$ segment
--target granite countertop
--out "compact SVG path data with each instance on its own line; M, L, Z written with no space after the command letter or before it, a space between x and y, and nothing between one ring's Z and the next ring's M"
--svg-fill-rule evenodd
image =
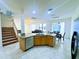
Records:
M25 34L25 36L18 35L22 38L25 38L37 35L41 36L42 34L42 36L45 35L55 36L57 34L53 34L43 33L27 33L29 34Z
M35 36L37 34L29 33L27 34L26 34L23 36L19 35L19 37L23 38L32 37L30 36Z

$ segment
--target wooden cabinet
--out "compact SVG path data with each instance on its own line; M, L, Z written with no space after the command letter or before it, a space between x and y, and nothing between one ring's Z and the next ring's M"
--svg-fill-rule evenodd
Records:
M53 36L45 35L42 36L38 35L40 36L35 36L34 43L34 45L38 46L39 45L43 45L54 46L55 44L55 40Z
M26 50L26 39L19 37L19 41L20 49L24 51Z
M24 51L34 46L34 42L33 39L34 41L33 37L29 37L25 38L20 37L19 40L20 49Z
M42 40L40 36L35 36L34 41L34 45L36 45L36 46L41 44L42 43L41 39Z
M55 40L53 36L47 36L46 42L48 46L54 46L55 44Z
M47 44L46 41L47 37L45 35L41 37L42 41L41 39L42 42L41 43L42 45L46 45Z
M41 45L45 45L46 43L46 36L44 36L38 35L40 36L35 36L34 43L34 45L38 46Z
M51 47L55 46L55 37L54 36L46 35L34 35L36 36L25 37L27 38L20 37L19 41L20 47L20 49L24 51L34 46L53 46Z

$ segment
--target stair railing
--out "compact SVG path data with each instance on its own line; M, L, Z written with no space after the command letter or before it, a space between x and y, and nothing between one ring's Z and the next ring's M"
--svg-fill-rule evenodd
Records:
M13 19L12 20L12 26L15 32L17 38L18 35L18 32L17 28Z

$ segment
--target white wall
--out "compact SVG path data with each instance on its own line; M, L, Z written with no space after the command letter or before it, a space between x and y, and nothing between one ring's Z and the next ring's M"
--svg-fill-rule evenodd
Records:
M52 25L52 23L64 22L64 26L65 28L64 28L64 31L65 31L66 35L65 36L66 39L70 39L72 32L73 32L73 22L71 17L65 18L64 19L40 20L39 19L31 19L31 21L30 22L31 24L40 24L41 23L41 24L47 24L47 27L46 27L47 31L51 31L52 27L51 25ZM32 33L30 31L31 28L30 28L30 24L28 25L27 24L25 20L25 25L24 25L25 26L25 33ZM29 32L26 31L27 27L28 27ZM26 27L26 26L28 26Z
M49 20L49 22L46 22L46 31L48 32L49 30L49 33L52 29L52 24Z
M39 21L34 21L34 24L38 23L39 24L46 24L46 32L53 30L52 29L52 24L51 20L37 20Z
M14 22L18 30L21 30L21 19L19 18L14 18Z
M66 20L65 23L65 33L66 33L65 37L66 39L70 39L72 35L73 29L73 20L69 19L70 20Z
M0 46L2 46L2 36L1 25L1 12L0 14Z
M3 13L2 15L1 19L2 17L1 22L1 26L4 27L12 27L12 17L4 15Z
M25 33L31 33L31 24L39 25L40 24L46 24L46 28L47 32L50 31L51 31L51 27L52 25L51 20L43 20L35 19L31 19L27 21L26 22L27 18L25 21Z
M69 27L72 27L71 22L72 24L71 19L73 19L69 17L69 18L62 19L58 19L46 20L33 19L31 19L30 23L33 24L46 24L46 29L47 31L51 31L52 27L52 25L53 23L64 22L64 25L65 27L63 31L67 32L66 33L66 37L70 35L71 31L71 28ZM31 33L30 30L31 29L29 24L28 26L27 23L25 21L25 31L27 34L26 28L27 30L27 26L29 29L29 33ZM70 29L69 30L69 28L70 28ZM69 33L69 34L68 35L68 33Z

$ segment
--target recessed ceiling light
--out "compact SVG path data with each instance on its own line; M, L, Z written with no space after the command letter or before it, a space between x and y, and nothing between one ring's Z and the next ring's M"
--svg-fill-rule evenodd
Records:
M48 11L48 14L52 13L50 12L52 11Z
M36 14L36 11L34 10L31 12L34 14Z
M38 19L36 17L32 17L32 19Z
M58 16L54 16L51 18L60 18Z

